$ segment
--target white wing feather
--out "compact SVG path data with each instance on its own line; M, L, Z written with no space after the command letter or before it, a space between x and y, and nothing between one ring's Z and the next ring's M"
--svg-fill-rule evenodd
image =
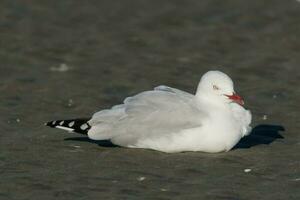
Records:
M160 137L179 132L184 129L194 128L201 126L201 119L204 115L198 108L196 103L194 101L194 95L180 90L165 86L159 86L153 90L140 93L135 96L126 98L123 104L112 107L111 109L105 110L95 113L89 123L92 127L88 134L90 138L99 140L104 139L112 139L116 140L124 146L127 146L145 138Z

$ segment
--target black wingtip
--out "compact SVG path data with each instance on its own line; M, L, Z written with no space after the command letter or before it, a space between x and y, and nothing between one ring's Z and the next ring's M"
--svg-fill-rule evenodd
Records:
M56 122L62 121L60 120L58 121L50 121L43 124L46 126L48 126L54 128L59 124Z
M57 128L67 130L67 131L74 132L82 134L87 134L88 132L91 127L88 123L88 121L91 119L87 118L83 118L85 119L78 119L60 120L50 121L44 124L46 126L48 126L52 128Z

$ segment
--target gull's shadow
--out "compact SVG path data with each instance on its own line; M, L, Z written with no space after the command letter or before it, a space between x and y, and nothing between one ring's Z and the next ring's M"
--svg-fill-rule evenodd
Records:
M262 124L257 126L252 129L251 134L241 139L238 144L234 147L234 149L241 148L250 148L257 145L264 144L270 144L276 140L279 139L281 139L285 138L280 134L280 131L285 131L285 129L283 126L279 125L274 125Z
M71 138L66 138L63 140L68 141L72 141L87 142L91 143L96 144L103 147L120 147L112 143L108 140L92 140L87 137L69 137Z

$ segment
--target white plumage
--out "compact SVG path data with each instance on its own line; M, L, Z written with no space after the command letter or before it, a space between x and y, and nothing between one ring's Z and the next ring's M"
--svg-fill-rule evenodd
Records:
M244 103L240 96L235 94L232 80L225 74L219 71L210 71L202 76L195 95L173 88L165 86L160 86L151 91L146 91L125 99L123 104L114 106L110 109L100 111L94 114L92 118L80 129L87 128L87 136L94 140L109 140L116 145L133 148L146 148L170 153L188 151L198 151L214 153L224 151L228 151L235 146L242 137L250 133L251 113L242 106Z
M241 138L249 133L251 129L249 125L251 121L251 113L237 103L243 104L240 98L240 102L234 101L227 96L234 95L234 90L232 80L224 73L217 71L209 71L202 77L195 95L176 89L165 86L156 87L153 91L147 91L125 99L123 104L115 106L110 109L101 111L94 114L91 120L88 122L91 128L88 132L89 139L98 140L110 140L115 144L122 146L134 148L146 148L166 152L198 151L209 152L220 152L230 150Z

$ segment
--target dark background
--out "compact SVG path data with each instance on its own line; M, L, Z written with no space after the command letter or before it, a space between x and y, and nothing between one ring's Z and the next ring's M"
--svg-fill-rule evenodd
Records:
M108 1L34 0L0 0L0 193L0 199L180 199L300 199L300 137L299 133L300 95L300 2L293 0L254 0L250 1L188 0L159 1L155 0ZM231 152L216 154L194 153L165 154L153 151L110 147L90 141L82 136L44 127L43 123L50 120L90 116L94 112L121 102L126 97L162 84L194 92L202 74L213 69L224 71L233 78L237 91L245 98L247 107L252 110L254 131L251 137L246 138ZM249 174L243 171L251 168Z

